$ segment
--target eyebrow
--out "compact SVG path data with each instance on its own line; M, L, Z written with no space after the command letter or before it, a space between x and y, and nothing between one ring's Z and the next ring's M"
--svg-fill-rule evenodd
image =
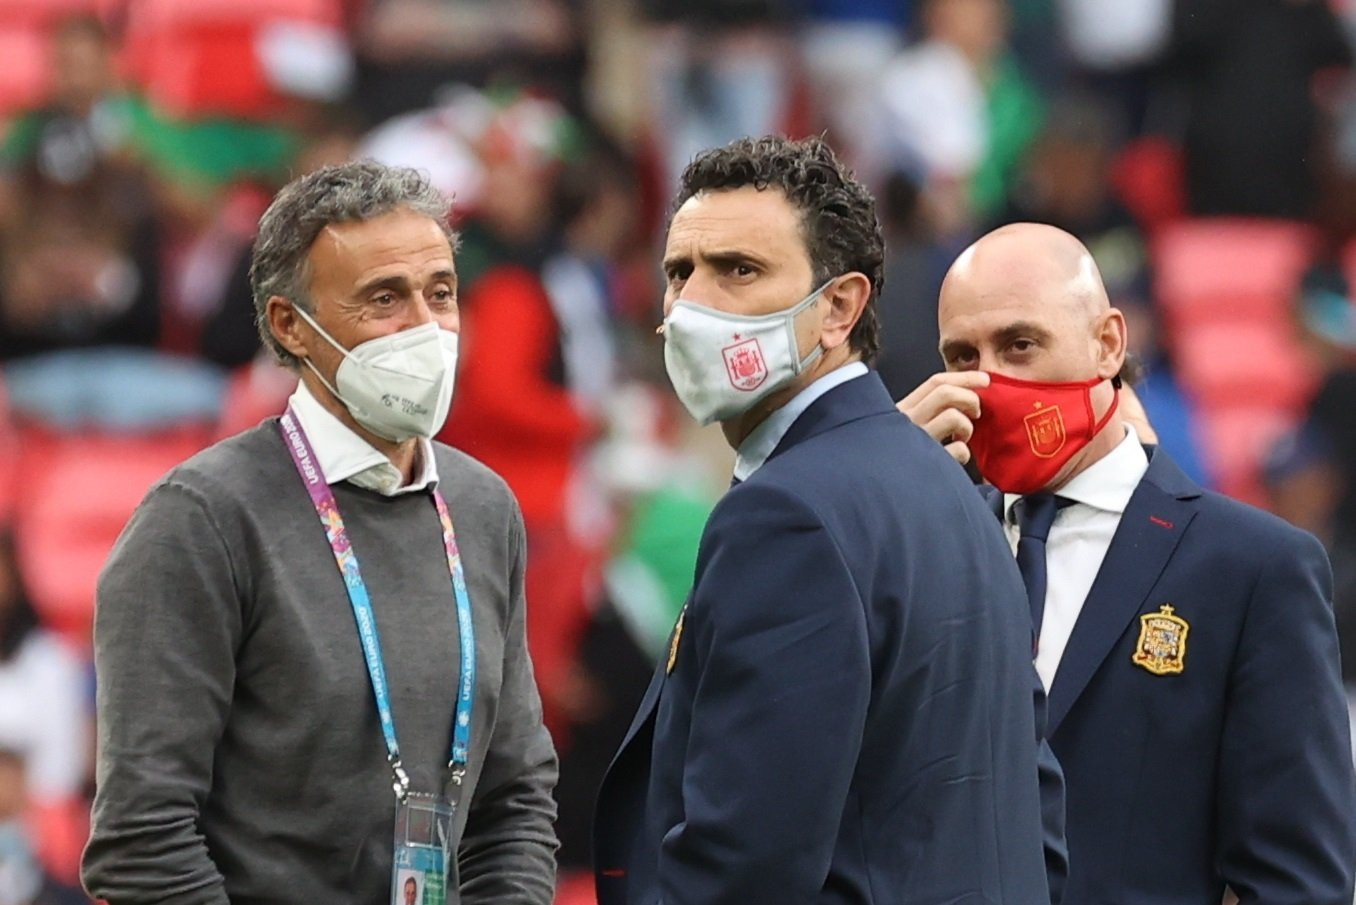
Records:
M378 289L390 289L396 291L406 291L410 285L408 281L403 275L393 275L373 279L362 284L356 289L355 296L365 296ZM455 286L457 282L456 272L450 269L444 268L432 273L429 283L446 282Z
M956 354L965 351L969 351L973 349L972 343L958 340L946 340L941 343L939 349L939 353L944 361L948 361Z
M1029 337L1041 342L1047 342L1053 334L1042 325L1029 321L1018 321L995 330L989 337L997 345L1002 346L1022 337ZM954 354L974 349L974 344L961 340L947 340L940 343L939 350L943 360L949 360Z
M706 263L718 266L729 266L737 264L746 263L765 268L769 265L767 260L749 251L730 249L719 249L700 253L699 257ZM665 257L662 263L662 268L665 273L682 264L690 264L693 256L684 252Z
M1029 321L1019 321L1008 325L994 332L993 337L1001 344L1023 337L1028 337L1043 341L1048 340L1051 336L1050 330L1039 324Z

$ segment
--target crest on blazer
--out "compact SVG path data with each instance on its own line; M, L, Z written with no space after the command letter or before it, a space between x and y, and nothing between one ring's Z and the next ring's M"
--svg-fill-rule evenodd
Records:
M767 379L768 373L759 342L755 337L726 346L722 351L729 378L733 386L741 390L750 391L760 386ZM736 334L735 339L740 339Z
M679 615L671 636L665 671L666 675L671 674L675 666L687 608L685 604Z
M1145 613L1140 616L1141 630L1132 661L1155 675L1177 674L1183 672L1187 647L1186 643L1190 626L1186 620L1176 615L1172 604L1163 604L1158 613Z
M1060 407L1056 405L1041 409L1026 416L1024 420L1030 447L1033 454L1041 458L1050 458L1059 452L1066 440L1065 428Z

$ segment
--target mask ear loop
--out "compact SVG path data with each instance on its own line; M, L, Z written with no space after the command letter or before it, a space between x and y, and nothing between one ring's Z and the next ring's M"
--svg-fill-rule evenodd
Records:
M338 391L336 387L322 375L309 359L302 359L303 362L311 371L333 395L347 406L351 405ZM361 406L353 406L361 409Z
M345 357L350 357L350 352L341 345L325 330L320 326L304 308L293 302L293 310L333 347Z
M293 302L293 310L314 329L317 333L346 358L350 358L350 353L328 334L305 310ZM316 376L332 395L350 409L355 408L363 411L365 415L370 415L364 407L352 404L340 394L337 388L328 380L324 377L309 358L302 358L302 362Z
M795 374L799 375L816 362L823 353L823 346L817 340L811 351L802 359L799 352L795 326L795 318L813 304L834 281L837 277L832 277L791 308L785 312L786 327L789 343L795 365Z
M1119 376L1112 378L1113 394L1113 399L1106 413L1095 423L1092 431L1090 437L1095 437L1108 423L1118 408L1120 396L1119 397L1120 380ZM1089 403L1089 407L1091 407L1091 387L1088 391Z

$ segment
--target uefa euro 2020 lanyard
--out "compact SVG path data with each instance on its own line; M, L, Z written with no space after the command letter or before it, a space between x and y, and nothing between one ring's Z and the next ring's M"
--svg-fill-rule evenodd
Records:
M327 536L347 589L358 630L393 775L392 787L399 802L405 802L410 795L410 779L401 761L373 607L333 494L314 459L313 450L290 406L279 422L284 442L307 489ZM460 674L449 766L453 810L458 805L468 760L474 690L476 679L475 642L471 606L451 517L443 497L435 486L432 494L441 525L457 609L460 644Z

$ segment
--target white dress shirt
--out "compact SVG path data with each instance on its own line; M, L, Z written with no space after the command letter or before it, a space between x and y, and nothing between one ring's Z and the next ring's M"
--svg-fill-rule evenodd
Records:
M1148 468L1148 458L1133 428L1126 424L1126 438L1109 453L1074 477L1056 494L1075 502L1057 512L1047 543L1047 589L1035 664L1045 688L1049 690L1072 632L1130 498ZM1013 505L1020 499L1019 495L1004 494L1005 531L1015 556L1020 534Z
M336 484L344 481L385 496L391 496L424 490L437 482L437 471L431 441L420 437L415 476L409 484L403 484L401 471L382 453L360 437L321 404L302 381L289 399L289 405L311 444L316 460L328 484Z
M773 412L748 435L738 448L733 473L735 478L741 481L746 479L765 463L797 418L807 410L812 403L830 390L850 380L868 374L868 368L863 362L855 361L830 372L814 381L780 408Z

